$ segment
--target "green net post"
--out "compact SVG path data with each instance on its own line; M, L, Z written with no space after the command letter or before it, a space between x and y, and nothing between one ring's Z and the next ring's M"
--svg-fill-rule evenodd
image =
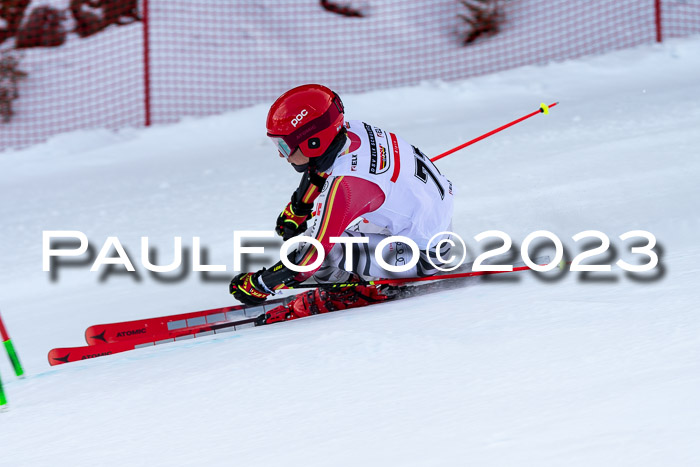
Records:
M10 338L9 340L4 341L4 345L6 349L9 358L13 366L16 376L20 377L25 373L22 367L14 347Z

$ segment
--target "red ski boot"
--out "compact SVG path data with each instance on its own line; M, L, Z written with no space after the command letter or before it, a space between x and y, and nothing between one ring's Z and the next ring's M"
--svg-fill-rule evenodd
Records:
M336 290L319 288L297 295L295 299L286 305L277 307L258 317L255 324L260 325L295 319L311 315L364 306L393 298L383 293L379 286L374 285L364 286L359 285Z

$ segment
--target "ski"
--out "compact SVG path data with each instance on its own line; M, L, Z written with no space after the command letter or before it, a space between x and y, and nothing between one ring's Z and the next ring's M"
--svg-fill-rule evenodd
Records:
M285 304L292 300L294 296L270 300L262 305L256 306L236 305L193 312L121 322L94 325L87 328L85 332L85 339L88 345L98 345L135 340L142 341L153 341L159 338L168 338L169 333L208 324L231 321L248 317L255 317L274 307Z
M134 340L151 342L176 337L205 325L234 321L258 316L280 305L286 304L294 299L295 295L286 297L270 300L261 305L255 306L237 305L200 311L123 322L100 324L88 327L85 332L85 339L88 345L96 345ZM372 284L402 285L415 281L428 281L433 282L448 279L456 284L462 283L459 279L508 272L510 271L473 271L469 272L473 264L469 263L464 265L452 273L420 278L415 278L373 281ZM512 271L520 271L530 269L521 263L514 267ZM539 264L549 262L548 256L534 260Z
M187 329L192 330L204 325L234 321L247 318L256 317L278 306L283 305L294 299L295 295L282 298L270 300L258 306L237 305L194 312L121 322L94 325L87 328L85 332L85 339L88 345L97 345L135 340L153 342L179 336ZM449 275L397 280L383 280L369 283L397 285L413 280L428 280L433 281L443 278L453 278L454 274ZM460 273L472 276L483 275L485 272L474 272L464 273L472 267L471 263L458 268ZM303 286L314 288L319 286L315 284Z
M91 326L86 332L87 339L91 329L100 332L100 337L91 336L92 345L61 348L52 349L48 355L49 365L56 365L104 356L141 348L215 334L234 331L259 325L256 321L265 311L292 301L296 296L273 300L263 305L254 307L236 306L127 322ZM484 271L464 273L459 278L449 275L450 280L442 280L441 276L433 276L431 281L427 283L402 287L388 302L462 287L482 276L529 270L529 266L519 266L510 271ZM130 333L126 331L144 328L144 332ZM403 284L405 280L396 280L396 284ZM106 337L119 340L107 341Z
M233 331L255 326L256 317L227 322L220 322L216 324L205 324L161 334L122 341L96 344L84 346L60 348L55 348L48 352L48 361L51 366L100 357L137 349L209 335Z

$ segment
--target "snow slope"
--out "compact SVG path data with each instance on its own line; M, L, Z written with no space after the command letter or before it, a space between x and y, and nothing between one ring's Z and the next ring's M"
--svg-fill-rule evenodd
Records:
M12 410L0 415L0 465L44 466L113 465L384 465L691 466L700 463L700 319L697 312L700 151L700 38L691 38L543 67L527 67L457 83L428 82L416 87L344 96L349 118L360 118L403 135L428 154L437 154L537 108L540 102L561 101L549 116L538 116L437 163L458 190L453 229L467 241L471 254L483 249L472 237L485 230L502 229L518 247L528 233L546 228L560 237L573 257L582 247L570 238L582 230L599 229L611 238L615 251L595 260L638 262L618 235L640 228L656 235L661 263L651 274L631 276L614 266L611 273L520 276L476 284L462 290L152 348L51 368L45 358L50 347L82 345L84 328L92 324L230 305L226 284L232 274L232 230L268 230L297 182L297 175L278 159L264 134L265 105L223 115L141 130L76 132L54 138L46 144L0 156L0 295L0 309L29 375L16 381L5 358L0 366ZM81 230L97 253L108 235L119 237L139 273L90 273L88 264L59 268L56 281L40 269L43 230ZM175 235L191 250L193 236L200 236L210 264L226 264L228 271L203 277L187 270L168 279L150 274L140 265L140 237L148 235L162 265L171 261ZM267 259L253 261L251 269L273 261L276 242L269 242Z

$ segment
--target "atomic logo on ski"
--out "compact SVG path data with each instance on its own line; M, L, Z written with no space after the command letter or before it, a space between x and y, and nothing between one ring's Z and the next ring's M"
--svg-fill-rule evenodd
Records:
M63 357L53 357L53 359L62 363L68 363L69 361L70 352Z
M92 336L89 337L92 339L97 339L101 340L106 343L105 335L106 329L102 331L102 333Z
M106 352L102 352L93 354L88 354L81 356L81 360L89 359L98 357L103 356L111 355L113 353L110 351L104 351Z
M124 331L117 333L117 337L125 337L135 335L145 334L147 331L146 327L141 329L135 329Z

